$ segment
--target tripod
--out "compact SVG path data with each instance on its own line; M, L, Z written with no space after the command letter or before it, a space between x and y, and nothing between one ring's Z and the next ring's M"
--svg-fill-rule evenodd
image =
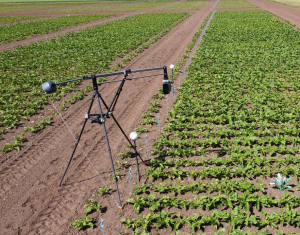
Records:
M166 66L163 67L151 68L136 70L133 71L129 69L122 72L117 72L105 74L101 74L88 76L81 78L55 83L51 81L42 84L42 87L46 94L50 94L56 92L56 85L57 85L74 81L91 79L93 83L93 87L94 91L92 99L89 107L87 112L85 116L85 120L68 163L61 180L59 186L60 187L70 165L80 141L83 132L86 124L89 119L93 123L97 123L103 126L106 141L110 158L114 176L119 202L119 207L122 208L122 206L116 176L112 156L106 128L105 123L106 119L112 117L115 122L121 131L128 141L132 148L134 148L136 154L135 154L138 170L139 179L140 179L139 168L137 157L138 155L144 164L144 162L140 155L136 152L136 144L133 145L115 118L113 114L114 109L116 104L118 100L124 84L126 80L131 80L135 79L155 76L160 75L164 75L163 84L163 90L164 94L169 94L171 89L170 86L170 82L168 79ZM110 105L108 106L100 94L98 90L98 86L107 83L111 83L113 82L121 82L119 87ZM164 72L163 74L157 74L140 77L131 78L127 78L128 74L134 72L139 72L155 70L158 70L163 68ZM103 82L97 83L97 78L115 75L119 75L120 74L124 74L123 79ZM90 112L93 104L96 98L99 110L99 114L91 114ZM101 101L107 110L107 112L103 113L101 105Z
M121 202L115 171L111 152L109 141L107 134L105 123L106 118L112 117L123 134L127 139L131 146L135 149L135 147L131 142L113 115L113 111L115 107L117 101L122 90L122 88L128 75L128 71L126 69L124 72L124 77L116 93L110 106L109 108L107 105L100 94L98 90L98 86L95 75L92 75L93 88L94 90L93 96L89 107L87 112L85 116L85 120L84 122L78 138L67 166L65 170L61 180L59 186L60 187L65 176L70 165L78 145L80 140L86 124L88 120L92 120L92 123L96 123L104 125L103 126L104 132L107 145L110 158L114 176L117 192L118 192L119 206L122 207ZM96 99L98 105L99 111L100 114L90 114L91 109L95 100ZM107 110L106 114L103 113L100 101L103 103ZM143 162L144 162L142 158L139 156ZM95 118L91 118L95 116L97 117Z

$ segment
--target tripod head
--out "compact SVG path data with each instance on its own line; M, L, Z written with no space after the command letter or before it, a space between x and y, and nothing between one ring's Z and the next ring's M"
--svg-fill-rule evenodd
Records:
M168 80L167 67L165 66L161 67L149 68L135 70L127 69L123 71L116 72L103 74L97 74L88 76L84 76L84 77L66 81L55 83L53 81L49 81L42 84L42 88L46 94L48 94L55 93L57 90L56 86L62 84L75 81L93 79L93 83L99 85L101 85L107 83L120 82L124 81L124 79L129 80L150 77L154 76L163 75L163 93L165 94L169 94L171 90L171 86L169 78ZM163 70L163 74L157 74L138 77L131 78L127 78L128 75L132 73L141 72L152 71L155 70ZM120 75L122 74L125 76L120 80L106 81L98 83L96 83L96 78L111 76Z

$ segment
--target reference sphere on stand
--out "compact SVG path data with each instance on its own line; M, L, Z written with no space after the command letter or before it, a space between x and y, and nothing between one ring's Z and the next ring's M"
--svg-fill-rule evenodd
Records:
M174 67L174 65L172 63L170 66L170 69L173 69Z
M136 161L138 172L139 180L140 182L140 178L139 165L137 157L138 155L136 148L136 142L135 142L138 138L138 134L136 132L132 132L131 134L130 132L130 139L134 141L134 146Z
M132 132L131 134L130 132L130 138L131 140L136 141L138 138L138 134L136 132Z

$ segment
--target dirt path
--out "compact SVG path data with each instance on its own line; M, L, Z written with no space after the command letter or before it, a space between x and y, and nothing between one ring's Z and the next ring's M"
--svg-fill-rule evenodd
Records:
M258 6L259 8L263 10L267 10L289 21L293 23L298 27L300 27L300 8L296 8L269 1L263 0L247 0L251 3Z
M0 192L0 210L1 220L6 222L0 224L1 234L78 234L72 230L71 221L84 215L84 205L89 197L95 197L96 189L105 186L78 148L63 185L58 191L57 186L74 146L74 140L57 116L52 127L47 128L28 142L33 143L24 148L10 159L5 162L5 168L1 167L0 177L1 181ZM215 0L208 3L190 17L170 31L169 33L138 56L127 66L132 69L145 68L165 65L176 64L180 59L191 39L213 7ZM153 94L157 93L162 81L162 76L148 79L142 79L126 82L114 114L126 133L130 133L139 124L141 115L147 110L148 104ZM112 173L102 126L88 122L82 137L81 144L103 180L114 189L115 185L107 175ZM117 194L113 193L114 200L111 196L106 196L105 200L100 198L106 234L117 234L125 231L120 222L119 212L128 216L134 211L121 210L116 206ZM63 115L73 133L78 136L90 101L91 93L87 98L71 106ZM118 158L118 153L124 149L125 139L110 118L106 124L114 160ZM128 179L125 178L118 182L123 204L130 195ZM100 86L100 94L109 101L114 94L118 84ZM100 228L92 230L82 231L79 234L101 234ZM133 181L137 182L137 174L133 159L129 159L130 163L133 163ZM91 113L98 113L95 104ZM144 153L146 148L142 147L138 149ZM98 224L100 217L96 218ZM143 165L141 170L144 175ZM172 95L169 96L171 102Z

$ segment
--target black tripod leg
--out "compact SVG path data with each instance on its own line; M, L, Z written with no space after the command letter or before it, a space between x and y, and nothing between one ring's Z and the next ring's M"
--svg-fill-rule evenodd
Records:
M125 133L117 121L113 115L112 113L111 115L112 117L119 128L125 137L128 141L132 148L134 148L134 146L131 142L130 140ZM100 93L99 96L100 100L101 100L108 111L109 111L109 109L107 105L103 99ZM142 161L143 163L144 161L139 154L138 155Z
M134 146L129 139L119 124L113 115L111 115L113 118L115 122L121 131L128 141L132 148L133 147L134 149Z
M80 133L74 148L73 151L72 155L71 156L67 166L65 170L61 180L59 186L60 187L65 176L72 160L75 152L79 143L81 136L85 127L86 123L88 119L87 115L85 118L85 120ZM95 96L95 92L94 94L88 110L87 114L89 114L94 101Z
M108 111L112 110L110 111L114 111L115 106L117 102L121 92L124 84L126 80L126 77L124 77L116 93L110 106L108 110Z
M119 207L122 208L122 206L119 192L117 180L116 176L113 162L112 157L110 146L109 142L105 125L105 120L104 120L101 106L100 101L100 96L98 92L99 91L96 91L96 95L97 101L99 107L101 120L103 127L105 135L107 145L109 154L110 156L111 163L113 171L115 182L118 195L119 203Z

